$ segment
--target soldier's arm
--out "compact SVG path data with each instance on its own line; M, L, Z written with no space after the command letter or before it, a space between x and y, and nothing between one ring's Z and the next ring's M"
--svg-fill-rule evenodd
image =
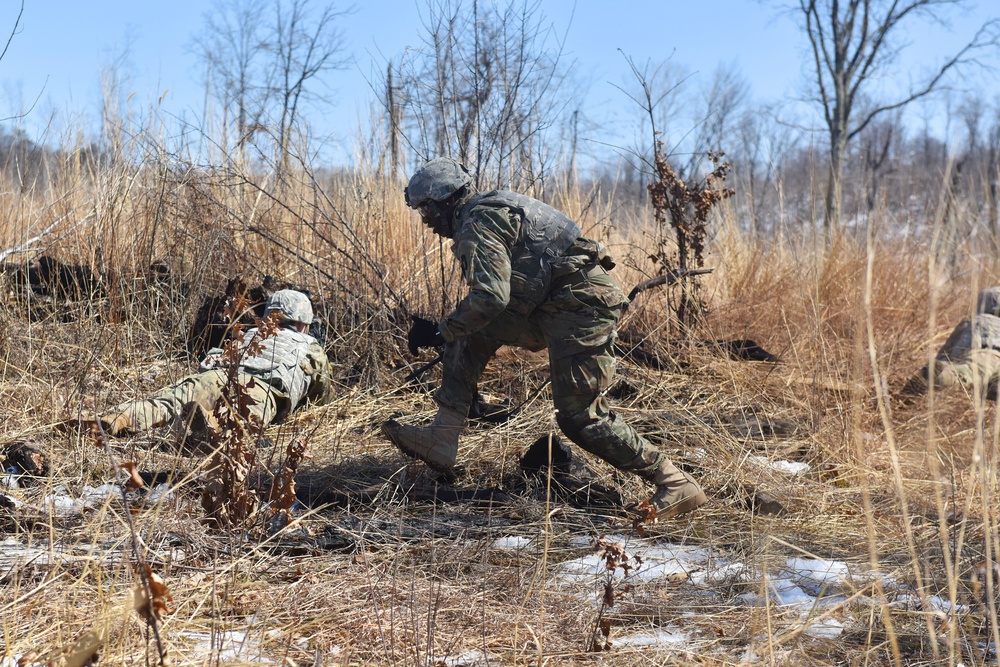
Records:
M305 402L321 405L328 403L332 398L333 378L333 369L325 352L320 345L313 343L309 348L306 354L306 358L302 365L303 370L309 379L309 385L305 398Z
M505 309L510 299L511 248L519 230L520 218L505 208L479 207L474 209L456 241L455 253L460 261L464 279L471 289L452 313L445 317L439 324L439 331L446 342L471 335L484 327Z

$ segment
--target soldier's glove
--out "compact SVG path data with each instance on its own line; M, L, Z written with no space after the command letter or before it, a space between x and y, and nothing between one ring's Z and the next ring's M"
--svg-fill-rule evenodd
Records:
M420 348L427 347L439 347L444 345L445 341L438 330L438 323L416 316L411 316L412 324L407 334L408 348L410 353L415 356L418 354Z

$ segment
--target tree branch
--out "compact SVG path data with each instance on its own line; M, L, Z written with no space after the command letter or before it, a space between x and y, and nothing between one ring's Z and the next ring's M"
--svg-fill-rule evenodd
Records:
M0 61L4 57L17 31L24 9L24 0L22 0L18 14L10 34L2 52L0 52Z
M954 68L966 62L965 56L972 51L989 46L1000 46L1000 19L993 19L982 26L977 32L974 38L969 42L951 58L946 61L931 78L919 89L911 92L904 98L892 103L879 106L868 113L863 120L847 135L850 140L866 128L875 117L885 112L901 108L933 92L942 79ZM985 37L989 38L984 41L979 41Z

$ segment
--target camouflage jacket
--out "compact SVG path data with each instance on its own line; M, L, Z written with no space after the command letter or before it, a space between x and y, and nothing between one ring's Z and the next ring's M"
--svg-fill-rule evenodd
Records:
M505 195L512 204L525 200L537 204L542 212L565 218L561 213L527 197L501 192L482 195L475 198L458 213L452 251L460 263L464 279L470 290L454 311L439 322L439 330L446 341L468 336L480 330L507 308L525 317L546 297L550 278L576 269L583 263L591 261L591 257L576 256L572 248L555 253L533 252L526 246L524 224L523 210L513 205L503 205ZM552 236L562 235L566 238L556 239L556 245L566 248L578 238L579 230L573 224L555 232ZM536 229L548 225L548 220L533 221Z
M288 396L292 411L305 402L326 403L331 399L332 369L326 353L314 337L289 328L281 328L275 336L261 340L262 352L254 356L244 355L240 363L240 370L271 385ZM211 370L220 366L222 349L212 348L201 363L200 370ZM244 347L248 346L259 330L252 328L243 333Z
M964 320L957 325L937 354L936 358L943 361L968 361L975 350L991 349L1000 351L1000 317L988 314L980 314L969 320Z

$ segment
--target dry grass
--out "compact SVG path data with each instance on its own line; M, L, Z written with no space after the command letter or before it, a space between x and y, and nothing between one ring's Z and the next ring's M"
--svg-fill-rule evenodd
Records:
M62 215L68 218L35 248L104 272L108 294L68 305L25 294L7 280L0 312L2 442L29 441L50 455L53 469L39 484L6 492L27 505L5 513L0 618L4 655L55 660L85 632L107 626L104 664L140 664L156 660L155 639L142 619L121 609L134 582L133 546L165 580L174 600L158 629L173 664L430 664L479 650L491 664L590 664L604 661L588 649L600 613L611 619L614 664L737 664L752 657L767 664L972 664L995 630L980 607L951 617L887 607L893 595L859 581L854 601L828 613L846 624L834 641L803 636L803 618L775 606L742 604L787 557L812 554L891 574L919 593L970 604L969 570L997 545L996 406L961 392L905 398L898 392L972 306L977 289L998 282L998 267L964 247L964 273L945 276L932 241L840 235L824 242L804 234L764 240L745 237L727 212L708 248L705 338L752 338L782 359L778 364L733 361L704 346L671 342L668 292L644 294L631 310L622 330L678 363L659 371L623 359L617 405L625 416L697 473L714 499L705 510L649 529L657 543L702 546L758 574L704 589L666 578L619 591L619 607L601 611L601 587L566 586L557 578L560 564L588 553L572 538L616 534L639 540L621 507L578 509L550 489L546 479L523 481L517 459L529 444L555 427L546 390L505 425L473 428L462 441L463 491L495 490L492 501L432 501L437 481L389 447L377 430L388 416L430 417L434 406L426 389L398 390L403 377L418 363L404 354L407 313L441 314L462 291L448 249L425 232L402 204L401 184L367 169L319 176L301 172L276 185L247 169L199 170L165 159L111 162L92 170L73 152L45 190L8 183L0 194L0 248L14 247ZM181 341L201 298L238 273L255 280L269 274L311 288L329 325L328 343L341 385L332 405L308 409L269 432L279 451L292 436L308 437L313 458L299 476L308 505L289 528L262 542L205 528L197 496L202 460L170 454L169 433L114 442L114 456L148 471L174 471L177 491L162 504L116 498L85 511L58 515L43 500L63 486L69 494L113 480L112 461L86 437L52 428L61 418L144 394L190 371ZM577 191L553 196L623 260L616 274L629 287L652 269L642 250L651 236L647 213ZM481 385L488 395L524 400L546 380L546 357L503 350ZM616 647L619 638L665 626L689 633L684 648ZM597 460L584 457L602 486L640 500L649 489ZM812 471L796 477L754 463L751 455L807 462ZM754 494L773 497L788 511L778 517L748 510ZM156 259L170 260L175 284L151 282L145 269ZM745 423L784 424L781 436L757 437L737 427ZM7 564L14 543L39 550L33 559ZM496 547L497 538L528 537L532 546L512 551Z

